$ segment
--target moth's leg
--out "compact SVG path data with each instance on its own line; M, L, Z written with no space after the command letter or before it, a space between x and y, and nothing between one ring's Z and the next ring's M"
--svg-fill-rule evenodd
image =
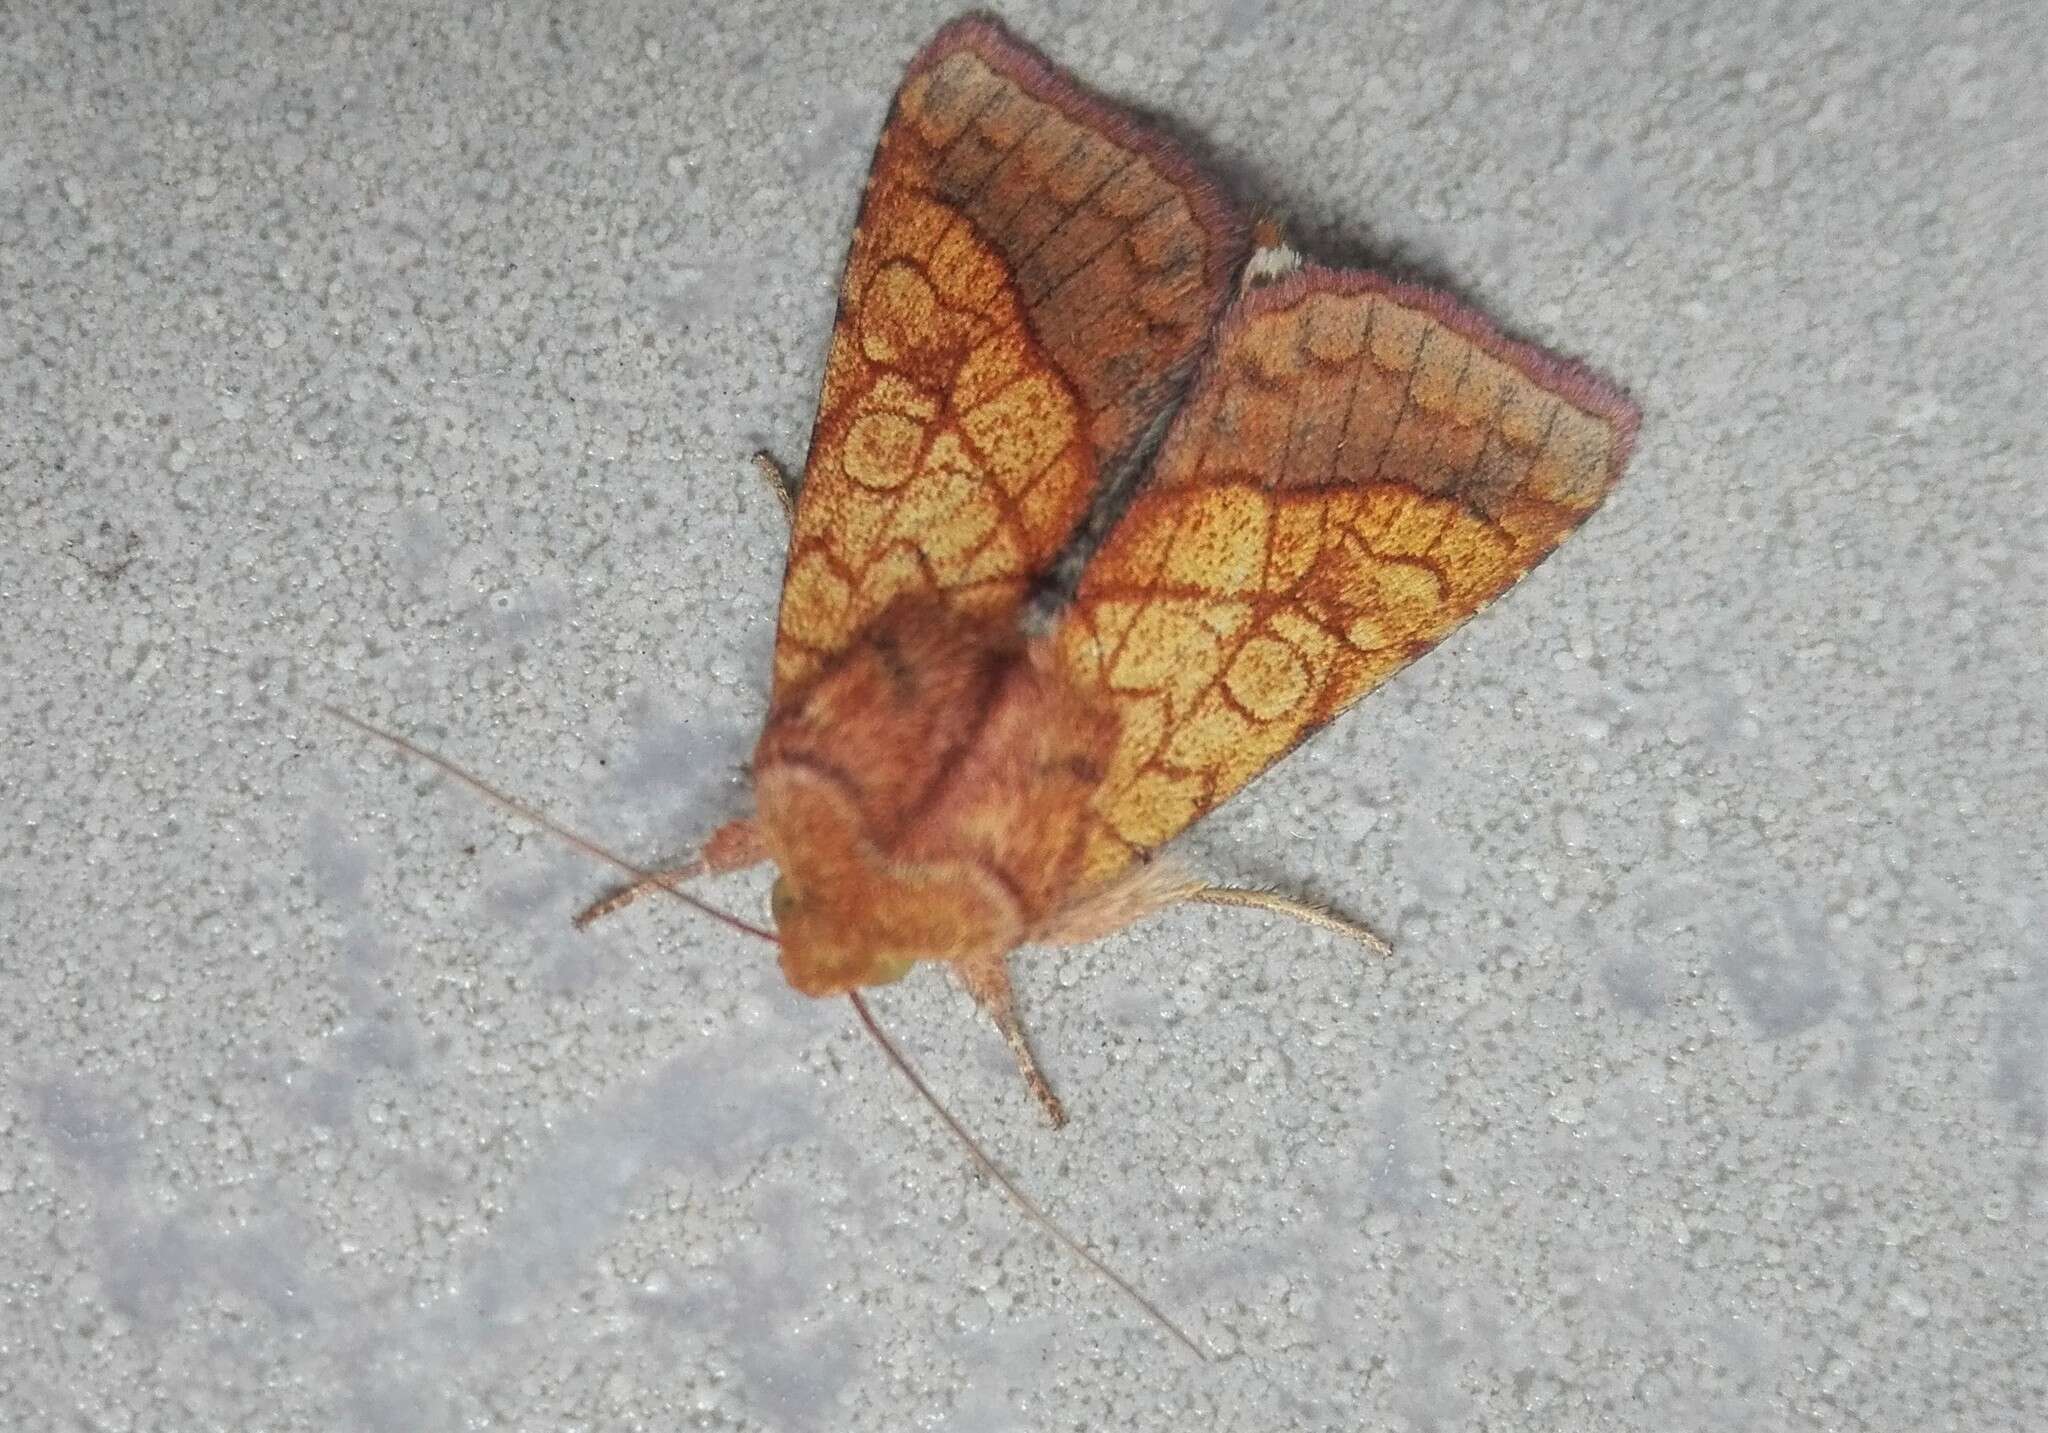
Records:
M751 818L729 822L713 833L695 859L680 866L663 869L604 895L572 919L579 930L669 884L706 874L720 874L745 869L768 859L770 854Z
M1186 901L1223 906L1248 907L1287 917L1343 936L1362 944L1379 956L1392 957L1393 949L1384 939L1362 924L1350 920L1318 904L1300 901L1267 890L1210 886L1203 886L1181 897Z
M1068 1116L1036 1062L1016 1014L1014 995L1004 954L995 954L955 960L950 964L963 985L995 1021L1027 1086L1045 1109L1055 1129L1065 1125Z
M772 489L781 507L786 520L793 525L795 517L795 498L792 484L787 473L779 462L767 451L759 450L753 456L753 462Z
M1359 942L1381 956L1392 955L1391 947L1374 932L1323 907L1264 890L1215 886L1192 876L1170 859L1151 862L1092 892L1033 930L1032 941L1053 944L1075 944L1100 938L1173 905L1188 902L1252 908L1295 919Z
M662 869L602 896L572 919L580 930L666 885L705 874L722 874L752 866L768 859L770 855L750 819L729 823L714 833L696 859L681 865ZM790 481L781 464L766 450L755 451L751 461L772 490L787 521L794 523L795 502Z
M1062 945L1085 944L1112 934L1169 906L1191 898L1209 887L1170 858L1140 864L1107 884L1093 889L1076 901L1053 914L1030 932L1031 943Z

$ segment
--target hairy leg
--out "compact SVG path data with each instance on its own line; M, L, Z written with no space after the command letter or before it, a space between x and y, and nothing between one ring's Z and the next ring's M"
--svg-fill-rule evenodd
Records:
M649 878L621 887L599 898L575 917L573 923L579 930L631 904L647 894L669 884L707 874L720 874L745 868L768 859L768 853L751 821L741 820L726 825L713 834L698 857L686 863L656 871ZM795 500L787 473L772 455L764 450L754 453L752 463L771 488L786 519L794 522Z
M951 962L953 970L967 990L992 1017L1014 1057L1022 1078L1046 1111L1055 1129L1067 1123L1067 1114L1037 1064L1016 1014L1014 995L1004 954L996 954Z
M652 873L648 878L634 881L599 898L575 917L573 923L579 930L631 904L643 896L672 883L707 874L722 874L747 868L769 859L770 853L751 819L743 819L722 825L705 843L699 855L688 863Z
M1274 892L1258 889L1204 886L1182 898L1195 903L1252 908L1283 916L1335 933L1362 944L1378 956L1391 957L1394 950L1385 940L1363 924L1348 919L1319 904L1301 901Z
M787 520L793 525L797 501L788 475L782 466L771 454L763 450L753 454L753 462L771 487Z
M1216 886L1194 877L1169 859L1152 862L1093 892L1043 924L1031 934L1032 941L1053 944L1076 944L1098 939L1172 905L1187 902L1251 908L1294 919L1354 940L1381 956L1391 956L1391 947L1374 932L1321 906L1265 890Z

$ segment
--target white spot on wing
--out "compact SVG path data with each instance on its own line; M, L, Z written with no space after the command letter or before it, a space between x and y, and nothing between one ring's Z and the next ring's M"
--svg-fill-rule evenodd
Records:
M1245 290L1276 281L1298 270L1303 264L1302 254L1283 242L1260 247L1254 251L1244 269L1241 285Z

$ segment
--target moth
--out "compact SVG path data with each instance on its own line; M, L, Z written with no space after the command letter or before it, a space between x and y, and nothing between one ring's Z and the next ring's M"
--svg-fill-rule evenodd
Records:
M1577 364L1519 343L1443 292L1305 261L1270 222L1255 224L1170 138L1087 90L993 20L970 15L944 27L911 62L882 130L846 261L813 434L793 507L768 714L751 762L754 813L715 832L694 860L614 893L578 917L585 924L657 884L771 862L781 968L795 990L822 998L896 980L922 961L944 963L990 1014L1055 1124L1064 1118L1020 1026L1006 961L1022 946L1092 940L1183 900L1247 904L1340 925L1313 905L1204 882L1160 848L1515 583L1594 510L1621 475L1639 420L1627 397Z

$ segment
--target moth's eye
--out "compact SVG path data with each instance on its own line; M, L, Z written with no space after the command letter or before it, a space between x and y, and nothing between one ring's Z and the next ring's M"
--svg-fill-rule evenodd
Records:
M868 971L861 979L862 985L880 985L894 982L903 978L915 966L916 958L911 956L878 956L873 958Z
M778 877L773 884L770 893L770 902L772 918L778 928L785 926L790 916L800 903L785 877Z

